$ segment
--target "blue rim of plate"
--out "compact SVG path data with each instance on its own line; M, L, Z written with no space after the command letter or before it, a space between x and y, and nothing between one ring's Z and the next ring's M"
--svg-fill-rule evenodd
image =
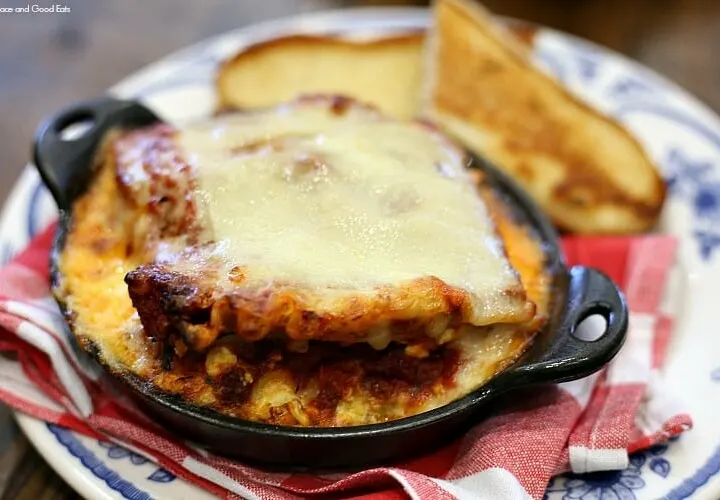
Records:
M120 494L123 498L135 500L151 500L152 496L148 493L140 489L127 480L122 478L117 472L107 466L105 462L83 444L77 437L73 431L53 424L48 423L47 428L51 434L53 434L59 443L65 447L69 454L78 459L81 465L99 479L103 481L110 489L115 491Z

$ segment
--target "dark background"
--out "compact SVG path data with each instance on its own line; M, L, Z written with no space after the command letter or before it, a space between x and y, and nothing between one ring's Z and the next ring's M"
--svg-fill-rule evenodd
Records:
M36 0L39 5L58 3L71 7L71 14L0 15L0 203L4 200L28 158L32 131L43 116L74 100L95 96L130 73L173 51L212 35L270 18L315 10L362 5L426 5L427 1L349 0L205 0L193 2L181 0ZM529 20L589 39L636 59L679 83L716 110L720 110L720 0L485 0L485 5L496 13ZM73 497L72 492L43 462L26 441L12 430L9 412L0 408L0 499L13 498L36 500ZM0 6L25 6L28 1L0 0Z

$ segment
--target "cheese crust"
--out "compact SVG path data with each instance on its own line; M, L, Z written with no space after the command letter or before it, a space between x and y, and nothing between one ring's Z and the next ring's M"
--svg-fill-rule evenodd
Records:
M481 200L491 233L502 245L502 264L512 271L507 280L521 291L521 304L532 304L512 321L494 322L511 317L505 309L475 311L468 291L435 278L420 277L386 292L396 302L404 295L410 303L402 310L412 318L390 328L391 338L378 339L352 326L354 320L371 322L383 315L384 325L393 325L375 297L376 287L366 285L358 295L369 299L362 309L355 303L355 314L377 311L370 321L352 315L329 289L335 315L323 320L308 315L307 298L286 285L272 293L296 293L309 334L304 337L271 329L267 335L239 333L225 327L194 339L186 326L178 329L177 318L184 316L189 326L210 325L216 309L192 308L193 301L207 300L206 291L217 293L217 283L232 283L229 276L217 274L229 264L219 259L212 268L208 254L217 256L221 238L203 197L197 195L204 178L194 175L188 153L177 148L177 131L163 125L149 131L111 133L98 157L97 173L87 192L76 201L65 245L59 257L59 277L53 293L63 302L79 344L96 355L110 371L122 377L129 374L166 393L178 395L186 402L239 418L281 425L304 426L349 426L390 421L442 406L478 388L522 356L543 324L551 305L553 277L546 272L544 248L528 228L514 221L509 211L482 180L461 169L455 172L472 189L473 199ZM336 321L339 338L329 336L330 328L312 330L312 322ZM435 337L427 333L441 311L443 332ZM277 321L265 308L252 318L262 323ZM145 286L158 297L147 297L132 286ZM127 146L128 142L146 144L143 154ZM225 292L217 295L220 301L236 296ZM181 275L182 280L173 282L169 270ZM433 294L438 294L427 306L421 303ZM485 317L475 325L465 319ZM152 277L149 269L164 269ZM452 309L454 295L462 297ZM417 311L432 311L425 318Z
M126 275L128 290L148 335L162 342L179 343L202 352L228 331L248 341L282 337L297 346L313 339L344 343L369 342L380 349L397 340L423 352L456 338L462 325L521 324L533 318L534 308L504 253L503 245L466 172L464 154L430 127L388 119L375 110L343 98L306 98L282 107L220 117L173 130L164 125L127 134L113 142L118 176L130 201L156 219L155 228L148 230L149 261Z
M292 352L283 341L246 342L234 335L222 337L205 352L173 353L169 364L156 343L146 336L123 281L126 273L139 266L143 258L126 252L134 236L133 221L144 216L120 193L112 161L101 166L92 187L74 206L74 221L59 261L61 279L54 292L65 304L71 326L81 346L96 355L110 371L122 377L131 374L163 392L177 395L189 403L243 419L281 425L306 426L347 426L383 422L415 414L444 405L476 389L517 360L528 349L551 308L553 278L546 269L542 244L528 228L515 222L501 202L486 187L480 189L504 242L509 260L518 272L529 299L537 305L536 316L523 326L465 327L472 330L421 358L409 355L400 343L379 351L364 343L347 346L326 342L310 342L305 353Z

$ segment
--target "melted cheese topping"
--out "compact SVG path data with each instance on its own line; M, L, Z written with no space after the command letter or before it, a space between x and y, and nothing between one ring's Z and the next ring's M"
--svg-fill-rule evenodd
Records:
M319 365L309 364L312 370L304 371L292 362L261 353L257 367L242 358L248 351L248 344L228 335L205 356L187 354L188 364L174 363L170 371L163 369L159 354L146 339L129 299L123 279L126 272L141 263L141 257L127 252L137 221L147 215L129 203L118 190L113 162L109 161L102 166L88 192L76 203L73 213L74 221L59 262L63 285L53 291L66 302L72 318L73 330L85 348L91 343L96 347L102 360L116 370L137 375L153 387L178 396L192 404L209 407L228 415L280 425L344 426L375 423L404 417L445 404L472 391L514 361L527 347L542 322L532 322L520 328L501 325L481 329L462 327L466 332L457 339L441 347L441 351L458 350L457 370L435 380L430 376L422 386L396 379L395 370L402 367L415 369L417 375L427 372L429 360L405 357L403 362L385 363L385 376L378 379L378 367L362 357L353 362L352 356L328 376L326 370L347 348L338 346L336 356L317 354L316 349L328 349L328 342L312 343L303 357L319 359ZM506 243L510 262L518 272L531 300L537 304L540 317L548 313L553 281L544 268L545 259L542 245L527 228L516 223L499 200L484 188L482 193L500 234ZM352 378L336 380L337 375L352 373L352 368L375 366L371 385ZM335 407L327 405L328 391L340 398ZM238 387L248 384L246 396L235 396ZM222 378L225 373L243 375ZM262 374L254 379L249 373Z
M386 120L363 108L336 113L325 107L302 106L293 108L233 115L182 128L176 139L184 157L195 168L202 215L219 245L218 253L229 268L242 265L246 286L273 282L322 288L369 290L384 284L396 284L425 276L435 276L450 285L483 295L518 285L518 280L504 255L487 210L465 170L462 155L439 136L424 127Z

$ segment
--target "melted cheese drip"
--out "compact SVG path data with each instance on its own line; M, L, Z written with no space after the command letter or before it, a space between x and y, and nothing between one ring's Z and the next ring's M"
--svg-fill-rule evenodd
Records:
M177 139L184 156L196 170L202 211L228 267L243 265L246 284L279 283L316 287L362 290L385 284L395 284L426 276L435 276L449 284L474 292L497 291L517 282L495 234L486 208L465 172L462 157L440 137L420 126L385 120L365 109L351 109L338 116L324 107L304 106L228 116L183 128Z

